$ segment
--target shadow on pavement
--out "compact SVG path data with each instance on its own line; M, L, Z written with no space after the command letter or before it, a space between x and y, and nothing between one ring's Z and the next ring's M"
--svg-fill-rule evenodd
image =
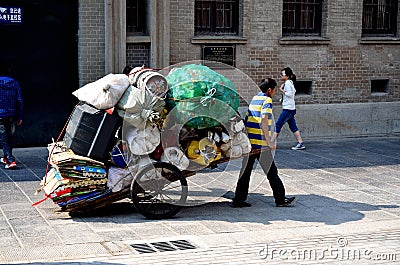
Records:
M330 225L336 225L348 222L357 221L363 219L366 215L362 212L371 211L378 211L383 209L396 208L400 207L397 205L374 205L358 202L341 201L331 198L314 194L300 195L296 195L297 201L293 207L276 207L272 196L266 196L262 194L256 194L252 193L248 200L253 206L249 208L234 208L230 207L230 202L216 202L194 207L185 208L179 214L179 220L184 219L190 220L194 219L223 220L231 222L255 222L267 224L273 221L280 221L289 220L303 222L313 222L324 223ZM225 197L232 198L233 194L228 193Z
M137 214L137 211L134 206L131 202L120 201L105 206L103 207L85 211L77 212L70 212L69 214L72 218L77 217L77 218L92 217L101 217L114 216L112 217L120 216L124 216L129 215L133 213Z
M375 205L358 202L341 201L331 198L314 194L304 195L296 195L297 201L293 207L275 207L273 197L257 193L252 193L249 197L248 202L252 203L252 207L248 208L231 208L230 201L222 202L210 202L202 205L185 207L174 217L166 220L174 222L200 220L208 220L232 222L243 222L268 224L272 221L282 221L289 220L302 222L319 223L324 223L330 225L336 225L348 222L357 221L363 219L366 211L378 211L383 209L396 208L400 207L397 205ZM105 207L82 213L70 213L72 218L79 222L88 222L97 220L97 217L102 217L103 222L129 223L148 222L153 221L147 219L139 213L136 212L132 204L127 202L117 202ZM228 192L224 197L228 199L232 198L233 192ZM120 215L122 219L114 218Z

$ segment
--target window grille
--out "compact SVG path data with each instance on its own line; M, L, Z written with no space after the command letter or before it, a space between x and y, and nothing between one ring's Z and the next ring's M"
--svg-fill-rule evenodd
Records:
M145 0L126 0L126 22L127 34L130 35L143 35L145 32L146 10L146 5Z
M365 36L396 36L397 26L398 0L364 0L363 5L362 35Z
M322 0L283 0L282 32L283 36L321 36L322 12Z
M239 6L239 0L195 0L195 35L238 35Z

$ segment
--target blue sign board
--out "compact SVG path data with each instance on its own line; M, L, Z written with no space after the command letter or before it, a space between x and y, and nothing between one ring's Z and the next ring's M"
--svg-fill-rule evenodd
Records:
M0 24L18 24L22 23L22 8L20 7L1 7L0 5Z

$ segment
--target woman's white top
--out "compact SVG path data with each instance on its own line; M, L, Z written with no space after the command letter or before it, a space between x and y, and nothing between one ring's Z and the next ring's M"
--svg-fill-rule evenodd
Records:
M286 80L284 86L284 90L287 91L283 94L282 109L294 110L295 108L295 99L294 99L296 91L292 80Z

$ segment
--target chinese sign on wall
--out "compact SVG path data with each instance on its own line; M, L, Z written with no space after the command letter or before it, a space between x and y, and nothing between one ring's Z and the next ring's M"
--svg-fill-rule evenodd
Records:
M215 45L217 46L212 46L204 45L202 48L202 60L206 60L213 61L221 62L231 66L235 66L235 46L222 46Z
M0 24L18 24L22 23L22 8L18 7L0 7Z

